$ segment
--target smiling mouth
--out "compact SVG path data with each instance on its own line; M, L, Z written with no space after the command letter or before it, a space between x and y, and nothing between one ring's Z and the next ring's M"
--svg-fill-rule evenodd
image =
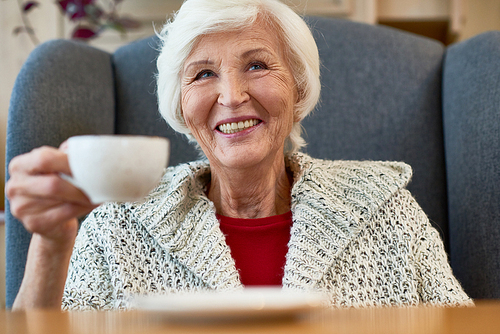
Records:
M217 127L217 129L221 132L225 134L231 134L239 132L247 129L256 125L260 123L260 120L255 119L251 119L243 121L222 124Z

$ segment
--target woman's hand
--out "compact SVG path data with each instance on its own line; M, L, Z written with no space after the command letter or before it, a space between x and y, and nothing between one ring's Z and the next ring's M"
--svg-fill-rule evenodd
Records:
M29 232L40 235L55 242L64 242L72 231L68 231L68 223L78 217L87 214L95 207L81 191L70 183L60 177L60 173L71 175L67 157L63 150L50 147L42 147L14 158L9 165L10 178L6 185L6 194L10 202L10 209L13 215L20 220Z
M80 190L67 181L60 177L60 173L71 175L67 157L63 150L50 147L42 147L14 158L9 165L10 178L6 185L6 194L10 202L10 209L13 215L20 220L26 229L33 234L29 249L24 278L19 292L14 304L14 308L60 307L70 257L78 229L77 217L84 215L96 207Z

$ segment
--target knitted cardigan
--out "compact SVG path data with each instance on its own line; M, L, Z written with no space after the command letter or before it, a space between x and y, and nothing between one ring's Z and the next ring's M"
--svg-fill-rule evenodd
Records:
M400 306L425 304L444 305L472 305L471 301L453 275L440 237L416 202L405 188L412 174L411 168L404 163L390 162L328 161L313 159L305 154L294 154L286 158L286 166L293 174L294 183L291 191L293 222L284 271L283 288L320 291L328 294L332 307L355 307L393 305ZM167 169L158 187L142 203L107 203L94 210L82 224L74 247L63 298L63 309L105 309L128 308L130 298L133 294L166 293L183 290L232 289L242 288L238 273L215 214L215 207L205 194L206 186L210 178L210 167L207 161L198 161Z

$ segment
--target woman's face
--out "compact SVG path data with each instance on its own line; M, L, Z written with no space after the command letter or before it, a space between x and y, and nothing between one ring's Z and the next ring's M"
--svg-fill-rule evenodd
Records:
M186 61L182 73L181 105L186 124L213 166L236 168L247 168L266 161L271 163L283 158L284 141L291 131L294 119L293 110L297 97L293 76L286 60L281 42L277 38L276 33L264 24L256 24L245 31L217 33L203 36L195 46Z

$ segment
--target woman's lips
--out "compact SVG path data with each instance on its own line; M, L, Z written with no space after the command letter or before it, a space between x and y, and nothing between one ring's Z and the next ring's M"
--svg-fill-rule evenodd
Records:
M257 119L247 119L247 120L236 122L230 122L221 124L217 126L217 130L225 134L233 134L250 128L260 123L261 121Z

